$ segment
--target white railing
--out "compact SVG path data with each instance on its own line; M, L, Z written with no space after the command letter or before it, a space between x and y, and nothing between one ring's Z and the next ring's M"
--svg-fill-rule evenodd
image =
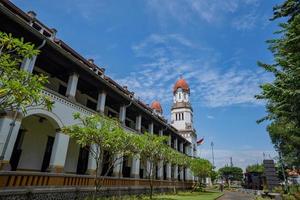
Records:
M85 106L78 103L72 101L66 97L52 90L46 88L41 92L45 95L49 97L56 102L62 103L63 104L84 114L90 115L94 114L98 113L97 112Z
M87 115L97 114L97 112L85 106L78 103L72 101L66 97L50 89L46 88L41 92L45 95L51 98L53 101L58 102L67 106L77 111ZM125 126L122 126L124 129L130 132L138 133L136 130L131 128L124 125Z

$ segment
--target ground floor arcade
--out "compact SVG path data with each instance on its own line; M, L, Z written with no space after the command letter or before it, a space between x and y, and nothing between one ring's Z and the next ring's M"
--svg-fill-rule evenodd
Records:
M1 139L1 148L3 156L0 167L2 171L16 171L18 174L35 173L40 176L42 172L46 173L63 174L68 177L74 175L82 177L82 175L88 176L95 174L96 165L94 160L89 156L89 152L86 148L82 148L73 140L59 130L62 126L59 120L53 115L47 115L44 113L35 113L25 117L17 116L10 114L1 117L0 121ZM106 176L111 177L129 179L146 179L146 174L147 160L138 156L131 158L123 158ZM187 181L192 179L187 169L183 169L176 166L172 166L168 163L162 163L154 169L156 180L166 180ZM82 179L83 183L87 183L90 178ZM15 117L15 124L11 123ZM6 129L7 135L3 134ZM6 145L7 138L9 138L9 141ZM43 175L42 177L47 177Z

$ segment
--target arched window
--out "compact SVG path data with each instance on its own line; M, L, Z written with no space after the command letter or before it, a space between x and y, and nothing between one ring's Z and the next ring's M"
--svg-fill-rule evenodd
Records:
M182 113L182 120L184 120L184 113Z

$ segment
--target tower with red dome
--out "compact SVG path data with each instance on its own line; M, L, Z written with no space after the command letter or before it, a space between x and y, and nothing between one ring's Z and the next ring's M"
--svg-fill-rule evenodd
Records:
M158 114L158 115L162 116L163 111L160 103L158 103L160 102L156 100L152 102L151 107L153 109L154 113Z
M187 151L189 151L191 156L196 156L196 132L193 126L193 110L190 101L190 88L188 84L184 78L180 77L180 78L175 84L173 88L173 104L171 110L171 123L179 132L182 136L192 143L192 148Z

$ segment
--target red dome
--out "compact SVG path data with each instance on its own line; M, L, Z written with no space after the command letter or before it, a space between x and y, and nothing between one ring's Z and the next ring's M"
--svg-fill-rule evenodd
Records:
M153 101L151 105L151 107L152 109L158 111L156 112L162 113L162 109L161 104L157 101Z
M173 90L174 94L176 91L176 90L180 88L184 91L189 93L190 91L190 90L189 86L185 80L186 79L180 78L175 84Z

